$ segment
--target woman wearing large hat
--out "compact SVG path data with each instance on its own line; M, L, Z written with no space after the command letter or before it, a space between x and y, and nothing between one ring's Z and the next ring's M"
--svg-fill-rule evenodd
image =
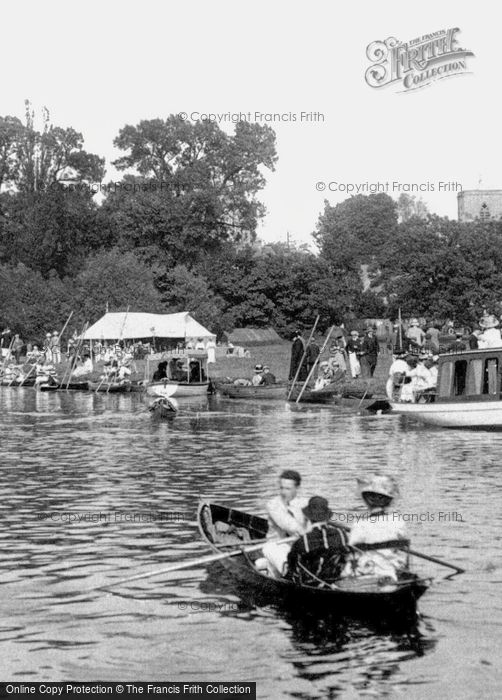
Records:
M479 323L482 332L478 339L478 347L482 349L487 348L502 347L502 339L500 331L498 327L500 323L494 315L486 314L481 319Z
M392 477L385 475L371 475L362 479L357 480L360 494L368 508L368 512L353 526L349 536L349 546L355 547L356 552L346 566L343 575L348 576L368 576L387 579L397 581L399 571L407 569L407 555L405 551L391 546L402 539L404 545L410 544L407 537L405 524L399 511L389 512L388 510L398 494L397 484ZM386 544L390 545L384 548L375 548L370 545Z

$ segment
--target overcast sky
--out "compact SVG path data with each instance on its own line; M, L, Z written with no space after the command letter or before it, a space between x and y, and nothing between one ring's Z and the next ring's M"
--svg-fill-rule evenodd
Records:
M107 157L107 180L117 176L109 162L119 155L111 145L121 126L174 113L251 113L296 115L296 121L266 121L276 130L279 161L275 173L267 173L267 186L260 196L269 211L258 233L263 240L286 240L287 230L297 242L309 241L325 198L334 204L348 196L342 192L316 191L316 182L346 183L385 182L434 184L434 190L421 195L431 211L456 218L456 192L438 191L438 182L457 182L464 188L502 188L500 124L500 8L486 0L475 2L425 0L418 5L394 1L341 3L330 1L289 2L217 0L193 0L188 3L154 0L65 2L61 1L3 3L1 52L3 69L0 114L23 117L25 97L30 99L37 110L46 104L56 125L73 127L84 134L86 150ZM467 59L468 74L436 81L428 87L410 92L394 85L376 89L367 85L364 75L370 64L365 49L373 41L395 37L403 42L450 27L459 27L458 44L476 55ZM301 121L301 113L321 112L325 121ZM222 122L223 129L233 131L232 122Z

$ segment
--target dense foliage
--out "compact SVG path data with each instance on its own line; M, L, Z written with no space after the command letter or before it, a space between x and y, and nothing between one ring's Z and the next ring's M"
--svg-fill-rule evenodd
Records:
M219 333L240 325L272 326L286 336L298 325L308 327L319 314L322 327L360 317L394 316L400 306L404 315L421 315L432 319L450 317L467 324L476 320L484 309L498 313L502 292L502 222L460 223L429 214L422 202L403 194L397 202L385 194L352 197L334 206L326 202L313 235L319 253L280 244L260 245L256 240L257 224L266 212L258 197L268 171L275 169L275 135L269 127L240 122L231 137L211 122L190 123L175 116L124 126L113 143L123 153L114 163L123 174L122 182L102 187L103 197L93 197L94 186L104 182L104 159L83 149L83 137L73 129L53 126L46 111L38 132L32 108L27 102L25 123L14 117L0 117L0 324L20 333L27 340L36 340L46 331L60 328L71 309L75 328L93 322L108 310L191 311L198 320Z

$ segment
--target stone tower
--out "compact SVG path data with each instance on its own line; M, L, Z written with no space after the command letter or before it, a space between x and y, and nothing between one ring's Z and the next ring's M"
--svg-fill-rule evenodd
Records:
M465 222L473 221L477 219L484 220L497 220L502 217L502 190L465 190L458 193L457 197L458 203L458 221Z

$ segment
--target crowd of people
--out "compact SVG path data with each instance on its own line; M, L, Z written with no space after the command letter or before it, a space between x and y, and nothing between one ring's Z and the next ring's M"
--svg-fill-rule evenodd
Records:
M268 541L263 548L263 556L256 561L255 566L261 571L274 578L284 577L305 584L331 583L347 577L368 577L377 578L380 585L395 583L408 566L408 557L406 549L409 545L405 526L402 520L389 517L388 510L398 494L397 484L392 477L385 475L372 475L358 480L358 490L367 508L366 515L361 515L348 533L331 521L333 514L326 498L316 495L307 500L300 495L301 476L297 471L287 469L279 477L279 494L267 503L268 529ZM284 542L289 537L292 541Z
M9 328L5 328L0 334L0 350L1 354L0 371L1 379L10 383L19 383L31 378L36 378L36 384L54 381L56 376L64 370L66 376L78 379L89 379L98 364L102 372L101 379L108 382L115 381L123 382L129 380L135 360L142 360L155 353L169 349L156 342L138 341L133 342L124 340L116 342L103 340L83 341L76 331L68 338L63 349L61 334L56 331L46 333L45 340L40 344L25 343L18 334L13 334ZM200 338L183 341L176 346L179 351L193 350L207 353L208 363L216 361L215 353L216 347L215 341L211 338L205 342ZM207 377L200 378L202 373L197 362L197 368L193 364L184 371L190 373L191 381L205 381ZM58 372L59 365L63 365L62 370Z

